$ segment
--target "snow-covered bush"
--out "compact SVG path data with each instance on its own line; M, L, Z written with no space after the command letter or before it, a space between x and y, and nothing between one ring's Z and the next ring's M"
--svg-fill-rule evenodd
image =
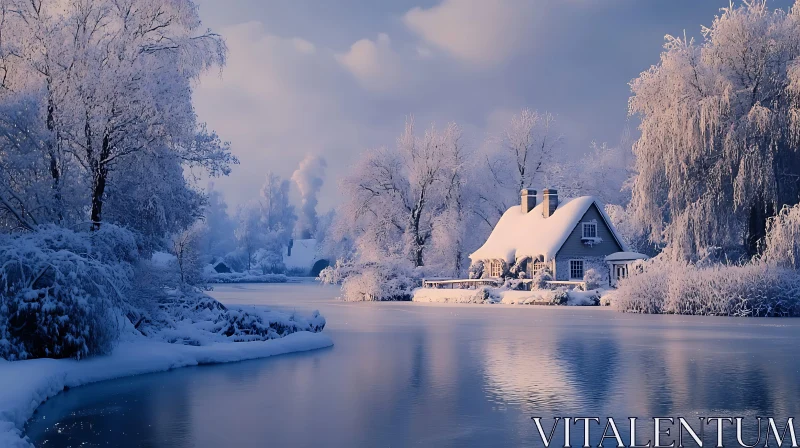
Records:
M586 290L590 290L597 289L605 282L604 276L594 268L586 269L583 280L586 286Z
M618 310L632 312L736 316L800 316L800 278L795 271L758 262L744 265L715 265L708 267L699 267L695 265L657 260L646 265L642 273L634 273L628 278L620 281L618 290L612 293L611 302Z
M288 281L286 275L282 274L261 274L260 271L252 271L243 273L239 272L223 273L207 273L204 280L209 283L284 283Z
M764 242L763 253L763 258L766 262L787 268L796 269L800 269L800 203L791 207L786 206L774 217L769 220L767 224L767 234Z
M458 303L481 304L491 304L498 303L501 299L501 294L499 288L482 287L475 289L445 289L419 288L415 290L412 300L416 302L437 303Z
M526 289L526 284L522 280L524 279L512 278L507 278L503 284L503 288L510 290L522 290Z
M528 264L532 261L530 257L524 257L516 260L508 269L508 276L519 279L523 279L527 277L527 272L526 272Z
M241 342L276 339L298 331L321 332L325 325L325 319L315 311L307 318L294 313L272 312L256 307L227 307L195 288L189 287L163 288L153 291L151 299L157 306L148 313L146 318L136 325L137 330L150 338L164 340L165 342L189 345L205 345L217 342Z
M283 249L279 242L276 238L272 237L273 238L267 238L265 243L266 247L258 249L253 256L253 266L261 271L262 274L282 274L286 273L286 267L283 261Z
M120 228L107 225L95 232L81 233L52 226L44 226L33 232L0 236L0 286L2 301L0 305L0 358L15 359L47 357L62 358L70 357L79 358L107 352L115 339L117 330L117 310L124 306L124 293L129 288L133 273L131 263L136 255L136 246L132 234Z
M484 270L485 268L483 260L479 260L474 262L470 265L468 274L469 279L478 279L483 278Z
M316 279L322 284L327 284L331 285L340 284L343 279L339 275L342 262L337 260L336 265L327 267L320 271L319 275Z
M555 305L566 305L569 300L569 295L567 291L562 289L560 289L556 291L555 290L552 302Z
M408 262L391 260L381 263L368 263L356 266L347 266L349 273L337 275L342 276L342 298L346 301L406 301L411 300L414 289L420 285L420 281L414 270Z
M554 280L551 273L550 268L546 267L541 269L533 276L532 280L532 287L539 289L544 289L548 288L547 282Z

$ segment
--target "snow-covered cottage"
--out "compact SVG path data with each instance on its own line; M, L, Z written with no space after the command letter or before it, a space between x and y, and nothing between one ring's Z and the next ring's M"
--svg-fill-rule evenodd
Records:
M587 196L560 200L555 189L544 189L541 204L537 204L537 191L527 189L521 191L521 205L512 207L504 213L484 245L470 256L473 263L483 262L485 277L498 278L525 272L527 278L531 278L547 267L556 281L582 281L587 269L594 268L608 276L607 256L628 251L604 211L602 204L592 196Z
M290 274L317 277L320 271L329 265L329 261L322 258L319 254L319 250L316 239L292 239L289 243L283 255L283 262Z

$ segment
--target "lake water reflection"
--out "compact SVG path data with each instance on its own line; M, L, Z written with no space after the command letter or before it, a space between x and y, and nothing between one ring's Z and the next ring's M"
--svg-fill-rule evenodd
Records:
M273 446L436 446L542 446L531 417L542 416L549 425L553 416L612 416L623 423L627 417L682 416L694 422L698 416L748 416L748 436L756 437L754 416L797 417L800 394L799 320L747 319L628 315L598 308L587 309L511 306L345 303L335 301L336 289L310 284L224 286L213 293L225 303L262 304L305 312L318 308L329 321L326 330L336 344L330 349L234 364L197 367L106 382L71 390L45 403L26 429L36 446L248 447ZM575 426L573 445L581 446L582 430ZM595 426L592 431L595 446L603 429ZM709 427L706 438L713 438L713 427ZM642 432L642 442L653 436Z

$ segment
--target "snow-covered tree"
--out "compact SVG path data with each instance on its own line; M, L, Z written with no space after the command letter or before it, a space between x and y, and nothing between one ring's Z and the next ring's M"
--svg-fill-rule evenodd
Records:
M706 247L722 247L728 251L754 253L765 234L768 219L785 205L800 202L800 160L796 151L800 138L800 3L787 11L769 9L766 1L751 1L724 9L708 28L703 28L703 42L668 36L660 61L631 82L630 113L641 117L641 136L634 146L637 173L632 192L632 208L637 219L645 228L653 241L666 243L673 258L694 259Z
M553 176L560 170L558 150L563 142L563 137L554 131L555 118L551 113L523 109L520 113L514 116L500 138L492 138L485 146L475 173L476 188L474 192L480 202L480 207L476 211L490 230L505 211L519 202L519 194L522 189L541 185L541 188L549 187Z
M173 236L172 241L172 252L176 258L181 284L194 284L200 279L203 263L203 256L202 251L203 241L207 232L207 228L204 222L197 221L187 229Z
M236 227L235 221L229 216L227 204L221 192L215 189L213 183L210 183L206 193L207 196L203 214L204 219L207 229L207 235L204 253L212 257L221 257L235 249L234 231Z
M261 190L259 202L262 224L265 230L280 233L281 243L286 244L291 237L297 218L294 207L291 204L289 197L290 182L271 172L268 173L264 184Z
M238 224L234 233L238 247L245 259L246 269L251 271L254 261L254 256L257 250L262 247L264 239L264 235L261 217L261 208L254 204L249 204L238 209L237 218Z
M221 37L209 31L201 31L196 5L190 0L130 0L122 1L102 0L50 2L38 0L3 0L2 5L0 64L11 76L3 77L0 96L18 96L25 92L39 97L37 113L40 166L47 168L53 214L47 220L58 221L65 217L61 201L65 200L65 174L80 175L86 189L84 208L88 210L87 219L96 230L104 218L103 211L115 173L125 171L138 162L135 156L174 157L185 166L201 166L212 174L227 173L229 164L235 160L217 136L198 123L191 103L192 81L211 66L224 64L226 49ZM9 202L10 189L6 186L4 210L19 218L23 228L32 215L20 212L24 205Z
M436 223L446 210L454 210L461 183L461 163L463 159L459 128L454 124L448 125L442 132L432 128L422 136L415 135L413 120L409 120L394 149L380 148L366 152L357 163L352 173L343 180L342 187L346 197L346 203L340 217L346 221L346 227L354 229L356 236L356 252L363 261L380 261L385 257L407 258L417 267L425 265L425 254L430 245Z

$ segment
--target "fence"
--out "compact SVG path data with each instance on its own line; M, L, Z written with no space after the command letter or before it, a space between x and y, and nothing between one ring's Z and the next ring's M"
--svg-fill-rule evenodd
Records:
M501 279L490 278L486 279L422 279L422 288L444 289L448 288L453 289L473 289L482 286L491 286L496 287L500 286L505 282ZM556 287L563 286L568 287L579 288L586 291L586 282L580 281L546 281L547 286ZM525 285L525 289L530 290L532 286L533 279L520 279L519 282Z

